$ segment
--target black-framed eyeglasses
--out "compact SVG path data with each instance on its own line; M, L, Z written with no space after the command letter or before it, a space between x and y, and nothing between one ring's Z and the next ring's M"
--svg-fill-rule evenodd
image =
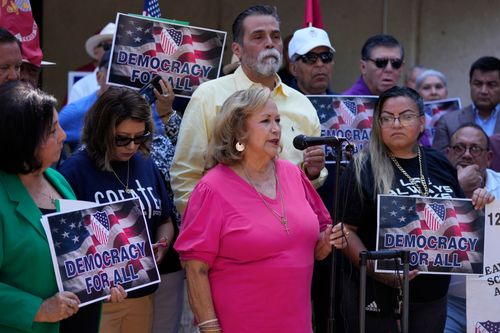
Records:
M134 142L134 144L139 145L144 143L150 138L151 134L152 133L148 132L144 134L136 137L132 137L117 135L115 137L115 145L118 146L127 146L132 142Z
M111 48L111 43L107 41L102 41L95 47L101 47L106 51L110 50Z
M397 69L401 68L403 61L402 59L398 59L380 58L374 59L368 58L365 60L372 61L378 69L385 69L389 62L391 63L392 68Z
M400 125L404 127L413 125L417 122L415 121L422 116L422 114L406 113L405 114L401 114L399 117L395 117L391 115L384 115L380 116L379 121L380 124L382 128L392 127L396 120L396 119L399 121Z
M452 146L451 148L456 155L461 156L465 154L468 149L470 155L474 157L478 157L479 156L484 152L488 150L477 145L474 145L468 146L461 144L457 144L459 145Z
M318 58L324 63L331 63L333 60L334 55L332 52L326 51L328 52L317 53L313 52L309 52L305 54L298 57L298 59L300 59L305 63L311 65L311 64L315 64L317 62Z

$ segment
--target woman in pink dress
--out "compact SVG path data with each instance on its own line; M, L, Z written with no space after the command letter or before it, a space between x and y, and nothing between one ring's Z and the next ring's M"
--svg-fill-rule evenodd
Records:
M184 215L180 234L175 246L186 269L189 300L201 332L242 333L246 332L299 333L312 332L311 317L310 288L314 259L324 259L331 251L331 245L342 249L346 244L346 234L339 224L332 228L330 217L319 196L303 172L293 164L279 159L281 130L279 113L268 88L252 88L234 94L227 99L217 117L208 152L207 172L192 192Z

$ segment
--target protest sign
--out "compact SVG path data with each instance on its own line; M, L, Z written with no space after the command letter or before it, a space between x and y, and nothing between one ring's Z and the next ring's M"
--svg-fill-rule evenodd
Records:
M371 131L373 113L378 97L374 96L352 96L330 95L311 95L306 97L308 97L316 109L321 125L321 136L335 136L344 137L354 144L354 153L358 152L368 143ZM330 164L335 162L335 155L331 147L325 147L326 163Z
M480 275L476 277L467 277L466 289L467 332L473 333L478 332L500 332L500 326L500 286L500 200L496 200L485 207L485 218L484 275Z
M432 142L435 135L435 127L438 120L444 115L448 112L452 111L456 111L461 109L461 102L460 98L451 98L442 100L428 101L424 102L424 111L426 119L426 135L429 141L424 143L430 146Z
M116 22L117 29L113 40L112 51L112 58L108 72L107 83L114 85L123 85L138 89L150 81L155 74L159 74L172 85L174 92L177 96L191 96L195 89L202 83L218 77L222 60L222 54L226 37L226 32L182 25L164 21L149 17L141 17L119 13L118 12Z
M381 195L378 195L378 211L377 250L390 249L405 249L410 250L410 265L414 268L418 268L422 273L445 274L478 274L483 272L484 222L484 212L475 210L469 199L458 199ZM392 271L396 268L393 261L378 261L376 265L377 271Z
M82 306L106 298L110 293L110 288L119 284L127 291L134 290L160 281L159 275L149 238L149 233L139 199L134 198L106 204L97 204L92 207L84 209L44 215L42 220L49 242L58 287L60 291L71 291L79 297Z

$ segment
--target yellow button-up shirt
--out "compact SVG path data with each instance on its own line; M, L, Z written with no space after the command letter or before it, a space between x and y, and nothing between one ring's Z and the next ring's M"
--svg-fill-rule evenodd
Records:
M171 184L175 198L175 203L179 212L183 213L190 194L203 174L208 143L212 135L215 117L220 110L225 100L236 91L248 89L252 86L261 84L252 82L246 75L240 66L234 74L222 77L205 83L199 86L193 94L184 114L180 129L176 150L171 169ZM284 147L279 157L301 166L303 162L303 152L293 148L293 138L300 134L311 136L320 136L321 132L320 125L316 110L308 99L299 92L282 83L278 76L276 76L277 84L272 93L272 97L277 106L280 115L282 130L281 142ZM327 171L325 167L318 178L312 183L317 187L323 183L327 175Z

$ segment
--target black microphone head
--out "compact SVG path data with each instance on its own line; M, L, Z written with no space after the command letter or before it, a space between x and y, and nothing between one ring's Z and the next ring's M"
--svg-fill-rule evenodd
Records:
M308 146L306 140L306 136L301 134L302 135L297 135L293 140L293 145L296 149L301 150L303 150L307 148Z

